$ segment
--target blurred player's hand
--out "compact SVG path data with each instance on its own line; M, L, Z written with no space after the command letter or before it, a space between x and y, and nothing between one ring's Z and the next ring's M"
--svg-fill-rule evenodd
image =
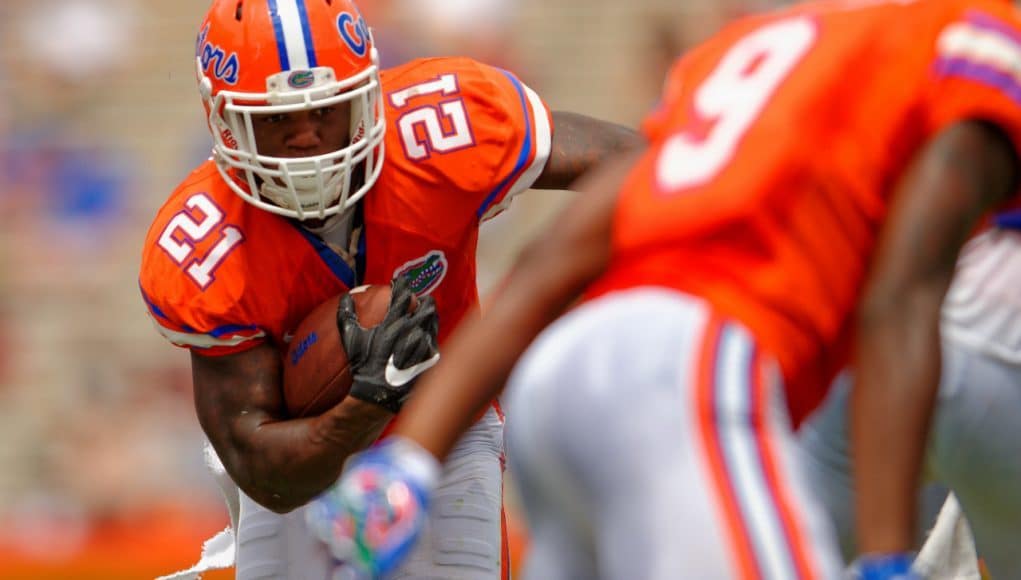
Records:
M852 564L850 577L855 580L921 580L920 576L911 571L913 555L905 554L881 554L861 556Z
M439 324L434 300L429 296L423 298L413 312L408 313L415 295L406 278L399 277L392 280L390 303L384 321L371 328L364 328L359 323L351 294L346 294L340 301L337 314L337 322L342 342L352 369L351 396L383 407L396 414L410 394L417 376L439 361L437 338Z
M411 551L426 520L429 498L439 478L440 464L434 457L410 440L391 436L365 451L350 458L339 481L311 503L306 513L307 523L314 534L329 545L334 556L351 564L373 578L383 576L396 568Z

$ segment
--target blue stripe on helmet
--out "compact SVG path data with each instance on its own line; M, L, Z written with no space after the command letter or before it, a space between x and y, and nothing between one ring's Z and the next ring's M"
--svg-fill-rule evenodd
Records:
M290 64L281 20L278 9L276 0L268 0L270 15L273 25L276 38L281 70L285 71L290 70Z
M311 28L309 24L305 0L297 0L297 4L304 38L309 69L317 67L317 63Z

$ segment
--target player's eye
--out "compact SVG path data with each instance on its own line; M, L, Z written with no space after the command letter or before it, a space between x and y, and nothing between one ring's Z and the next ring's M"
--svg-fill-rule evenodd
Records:
M326 117L330 115L336 111L336 107L322 107L313 110L313 115L318 116L316 117L322 118Z
M286 120L287 115L280 113L276 114L259 115L256 118L257 121L264 124L277 124L282 122Z

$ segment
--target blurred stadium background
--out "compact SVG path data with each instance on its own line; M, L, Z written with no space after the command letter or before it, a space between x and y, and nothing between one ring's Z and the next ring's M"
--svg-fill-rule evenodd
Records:
M0 578L148 578L192 565L203 540L226 525L226 514L201 459L201 435L192 407L187 354L165 343L151 327L136 288L141 239L158 205L180 179L208 154L209 142L193 80L194 36L207 1L148 2L141 0L8 0L0 5L0 426ZM513 70L557 109L569 109L633 125L654 102L667 66L677 54L740 14L778 2L761 0L361 0L386 66L425 55L464 54ZM515 251L570 194L526 195L484 230L479 265L484 289L504 272ZM520 518L511 518L516 530L514 560L520 559L526 543Z

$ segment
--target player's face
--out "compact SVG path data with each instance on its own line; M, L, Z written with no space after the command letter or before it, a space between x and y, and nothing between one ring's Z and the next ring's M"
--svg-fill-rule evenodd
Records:
M349 145L351 116L349 102L303 111L252 116L253 131L259 154L268 156L287 158L316 156L331 153Z

